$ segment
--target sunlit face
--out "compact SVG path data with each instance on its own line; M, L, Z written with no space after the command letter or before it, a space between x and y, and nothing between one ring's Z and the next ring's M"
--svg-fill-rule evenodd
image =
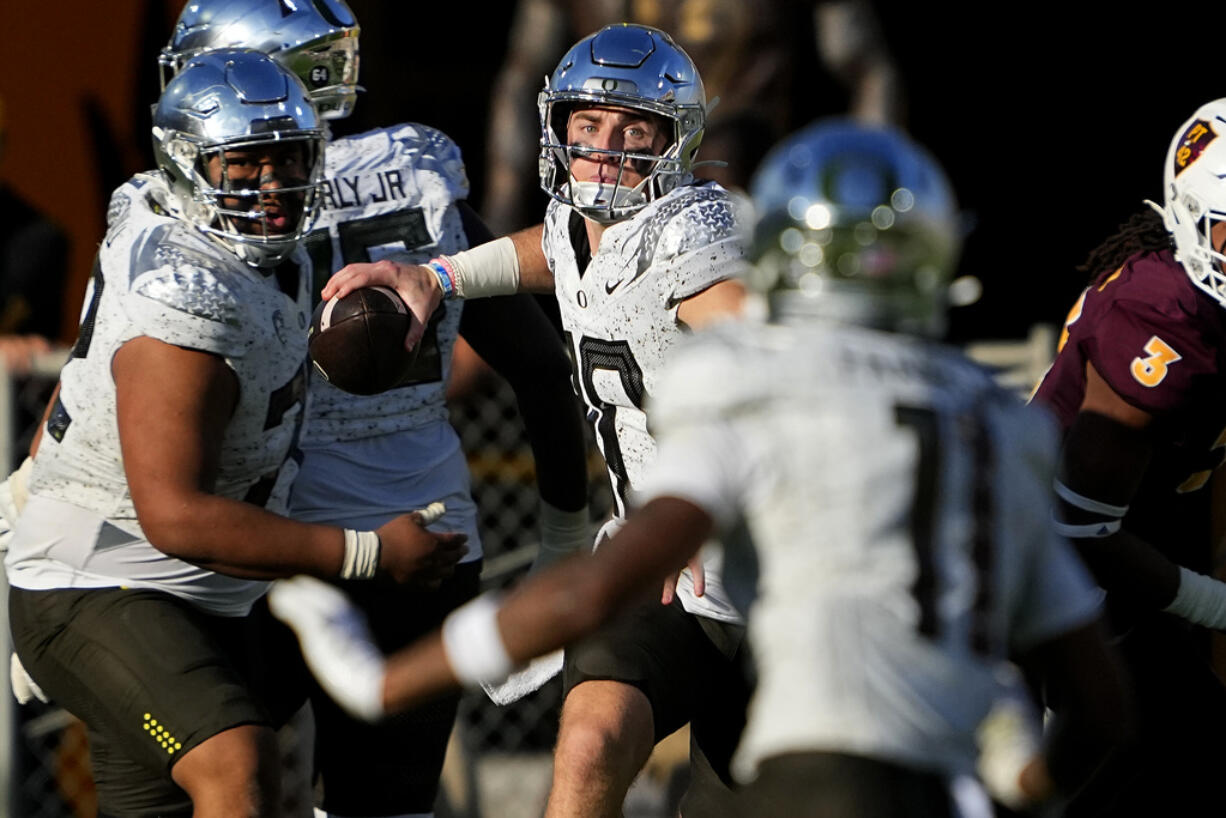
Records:
M1213 224L1210 230L1210 238L1213 249L1220 254L1226 255L1226 221L1218 221Z
M224 191L261 191L260 195L222 196L219 201L224 209L251 213L247 218L233 217L234 226L239 232L255 235L269 234L282 235L292 233L299 225L305 202L305 193L301 191L281 193L282 188L303 186L309 183L311 164L308 145L300 140L251 147L231 149L224 152L226 179L222 179L222 163L220 155L208 157L206 168L208 179L213 186Z
M621 107L603 106L576 110L570 115L567 125L567 142L569 146L602 149L614 152L637 153L659 155L668 145L669 137L662 119L640 111ZM572 176L580 182L620 183L624 186L635 187L651 172L652 164L649 160L627 159L623 166L620 153L572 154L570 169Z

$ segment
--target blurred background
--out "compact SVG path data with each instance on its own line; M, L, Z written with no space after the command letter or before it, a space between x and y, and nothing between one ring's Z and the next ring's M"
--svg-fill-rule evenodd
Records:
M1226 9L1213 3L1189 8L1144 3L1125 18L1114 7L1085 3L1015 5L866 2L880 29L879 41L896 72L900 101L897 119L948 168L967 216L969 236L962 267L984 282L983 298L954 317L954 339L1021 336L1033 321L1059 322L1083 280L1073 267L1145 198L1160 198L1162 162L1173 133L1201 102L1226 94L1219 38ZM591 0L582 3L516 2L429 4L351 0L362 29L362 81L368 92L337 132L350 132L410 119L441 128L465 151L476 208L487 215L487 147L513 129L506 117L490 125L500 74L515 36L533 38L541 71L520 67L528 85L518 116L528 122L535 141L535 92L564 49L605 18L644 19L674 30L711 84L722 69L695 44L706 38L757 54L772 48L791 51L791 60L750 67L785 76L788 106L779 130L796 128L819 115L845 112L851 93L821 62L811 20L814 3L704 0ZM183 0L29 3L6 27L0 65L5 137L0 152L0 181L63 228L71 241L59 339L70 342L110 191L134 172L151 166L148 108L158 94L156 59ZM544 199L532 187L535 149L527 149L529 205L510 216L492 214L501 227L538 221ZM742 104L725 94L712 120ZM774 26L777 42L762 42L763 26ZM703 151L699 158L736 159Z
M960 270L982 281L982 296L953 314L950 339L963 343L1022 342L1036 325L1059 325L1087 277L1074 268L1148 197L1160 201L1164 154L1174 133L1202 102L1226 94L1219 40L1226 9L1211 3L1190 10L1145 3L1123 20L1114 7L1082 3L1016 5L784 0L579 0L430 4L348 0L362 27L360 76L367 91L351 119L335 123L338 135L412 119L442 129L465 151L474 205L498 231L539 222L546 199L535 186L536 92L567 46L611 20L653 23L671 32L694 57L717 104L700 158L729 162L708 172L734 182L745 179L770 143L819 116L853 113L902 125L947 167L964 211L967 241ZM23 3L20 17L8 16L0 58L0 264L0 353L6 337L44 336L53 345L71 344L111 190L136 171L152 168L148 111L159 91L156 59L184 0ZM465 700L441 816L535 815L546 787L558 692L554 684L515 707L496 708L479 695ZM513 397L498 381L478 380L454 406L453 419L470 454L487 552L486 585L511 582L533 557L537 496ZM12 714L7 695L0 707L0 779L13 778L0 815L91 816L93 808L83 736L72 720L53 708L27 708ZM56 372L50 364L36 377L0 377L0 463L19 452ZM630 816L664 816L680 785L667 758L647 772L625 808ZM592 507L600 515L609 507L602 466L594 456ZM1045 366L1050 332L1017 386ZM302 771L290 748L286 769Z

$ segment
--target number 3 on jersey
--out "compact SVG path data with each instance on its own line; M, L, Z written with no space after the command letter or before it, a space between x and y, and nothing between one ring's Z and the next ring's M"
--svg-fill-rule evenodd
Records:
M1170 365L1180 360L1182 356L1156 335L1150 338L1143 348L1149 356L1143 358L1139 357L1133 359L1130 366L1130 371L1134 379L1143 386L1151 388L1156 386L1166 377Z
M616 420L618 407L628 405L638 409L642 408L645 394L642 370L635 358L628 342L624 340L607 340L581 336L576 346L570 333L566 333L567 350L578 357L573 369L577 377L576 390L591 409L589 416L593 422L607 466L613 481L613 490L619 516L626 513L626 496L629 486L627 471L617 435Z

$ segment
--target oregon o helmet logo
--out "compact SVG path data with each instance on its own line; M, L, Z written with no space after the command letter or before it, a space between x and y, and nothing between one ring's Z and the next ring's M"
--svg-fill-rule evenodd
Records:
M327 66L316 66L311 69L309 77L312 84L316 87L326 85L329 81L330 74Z
M617 90L619 83L618 79L610 78L605 78L601 80L601 89L607 92Z

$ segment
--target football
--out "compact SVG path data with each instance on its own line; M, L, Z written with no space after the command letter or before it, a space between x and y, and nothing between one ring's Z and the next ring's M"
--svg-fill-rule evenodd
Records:
M386 287L363 287L341 298L334 298L319 304L314 312L309 332L309 353L315 369L325 380L344 391L361 395L377 394L395 386L403 380L416 359L416 350L405 350L404 342L412 317L398 294Z

